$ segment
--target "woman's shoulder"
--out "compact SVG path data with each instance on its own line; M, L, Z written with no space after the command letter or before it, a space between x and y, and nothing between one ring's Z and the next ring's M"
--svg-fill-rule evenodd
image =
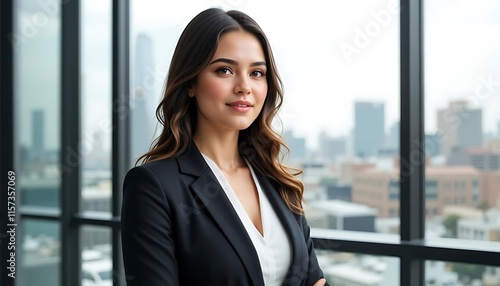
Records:
M163 178L174 175L178 172L178 165L175 157L163 159L147 162L143 164L135 166L128 171L126 177L135 177L139 176L144 178L148 175L158 178Z
M178 168L177 162L176 158L177 158L177 156L175 157L171 157L147 162L137 166L134 168L144 168L153 171L161 170L167 168Z

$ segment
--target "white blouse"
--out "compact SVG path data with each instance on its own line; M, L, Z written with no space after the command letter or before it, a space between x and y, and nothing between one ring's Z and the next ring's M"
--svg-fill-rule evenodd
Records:
M223 173L215 163L214 161L204 154L202 154L204 158L216 177L222 187L245 228L257 252L263 276L265 286L277 286L282 285L289 268L291 261L291 247L289 239L285 230L282 224L265 194L262 190L251 165L246 161L247 165L251 172L253 179L258 191L259 201L264 235L261 235L251 220Z

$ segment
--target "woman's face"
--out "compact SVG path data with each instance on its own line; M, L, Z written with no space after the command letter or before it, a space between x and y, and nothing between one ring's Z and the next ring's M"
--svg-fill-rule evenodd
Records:
M208 66L198 75L196 83L189 90L189 96L193 96L197 99L198 113L198 126L203 127L211 126L217 129L240 130L248 128L257 117L261 110L266 97L268 86L266 78L266 64L263 49L255 36L245 31L233 31L223 34L220 38L218 47Z

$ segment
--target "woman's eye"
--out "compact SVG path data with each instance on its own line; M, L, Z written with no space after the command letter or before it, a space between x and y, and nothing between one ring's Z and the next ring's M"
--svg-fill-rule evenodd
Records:
M217 72L221 74L228 75L226 74L231 74L231 70L229 68L223 67L217 70Z
M258 70L256 71L254 71L253 70L252 75L256 77L260 77L264 75L264 73L262 71Z

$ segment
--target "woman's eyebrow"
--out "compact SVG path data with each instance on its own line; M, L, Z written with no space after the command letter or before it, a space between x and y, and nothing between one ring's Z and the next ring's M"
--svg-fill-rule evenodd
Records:
M240 64L236 61L231 59L223 58L218 58L210 63L210 65L215 63L222 62L237 66ZM266 66L266 62L264 61L260 61L252 63L251 62L250 66Z

